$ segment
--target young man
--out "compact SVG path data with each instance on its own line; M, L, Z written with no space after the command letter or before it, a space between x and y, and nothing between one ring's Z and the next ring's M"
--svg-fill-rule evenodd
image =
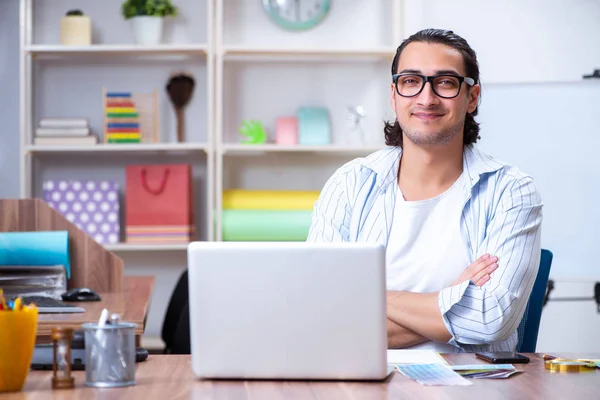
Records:
M541 250L542 201L531 177L478 151L474 145L479 137L479 127L473 118L477 113L480 92L479 69L475 53L464 39L450 31L424 30L413 35L401 44L392 63L391 101L397 120L385 126L386 148L365 158L356 159L343 166L327 181L315 206L308 241L378 242L386 245L387 279L388 344L390 348L432 348L441 352L514 351L518 340L516 330L522 318L537 273Z

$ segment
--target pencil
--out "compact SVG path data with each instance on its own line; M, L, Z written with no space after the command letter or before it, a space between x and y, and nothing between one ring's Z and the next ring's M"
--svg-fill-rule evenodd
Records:
M14 302L13 310L17 311L21 311L22 305L22 301L21 297L17 297Z
M6 310L8 309L4 295L3 290L4 289L0 289L0 309Z

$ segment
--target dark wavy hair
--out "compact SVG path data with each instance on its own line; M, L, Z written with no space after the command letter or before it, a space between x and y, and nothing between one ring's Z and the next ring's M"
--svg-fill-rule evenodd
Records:
M475 51L469 45L466 40L449 30L433 29L426 29L418 32L403 41L397 50L391 66L391 73L396 74L401 53L407 45L413 42L420 42L442 44L452 47L461 53L464 61L467 76L472 78L479 84L479 67ZM479 133L479 125L474 118L478 113L478 107L471 113L467 113L465 119L463 141L465 145L474 143L480 138ZM385 122L384 130L386 145L402 147L403 141L403 131L396 119L393 123Z

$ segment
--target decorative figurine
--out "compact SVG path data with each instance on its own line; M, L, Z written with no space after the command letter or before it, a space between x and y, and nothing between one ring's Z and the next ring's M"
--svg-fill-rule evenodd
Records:
M261 122L256 120L242 120L242 125L239 129L240 133L247 138L241 142L244 144L264 144L267 140L267 135L265 130Z
M355 106L347 106L347 118L349 126L348 139L352 142L358 138L360 145L365 146L366 144L365 134L361 124L361 120L367 116L363 107L359 105Z

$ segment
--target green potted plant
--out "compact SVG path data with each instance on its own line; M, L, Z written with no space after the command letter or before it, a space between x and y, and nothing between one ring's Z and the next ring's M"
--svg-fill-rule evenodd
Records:
M168 16L175 17L178 13L178 8L172 4L170 0L125 0L121 6L121 12L123 17L127 20L131 20L136 43L146 45L153 45L158 44L162 41L163 19Z
M63 45L74 45L85 46L91 44L92 29L91 28L91 21L90 17L85 15L80 9L73 9L66 12L65 16L62 17L60 23L60 43Z

